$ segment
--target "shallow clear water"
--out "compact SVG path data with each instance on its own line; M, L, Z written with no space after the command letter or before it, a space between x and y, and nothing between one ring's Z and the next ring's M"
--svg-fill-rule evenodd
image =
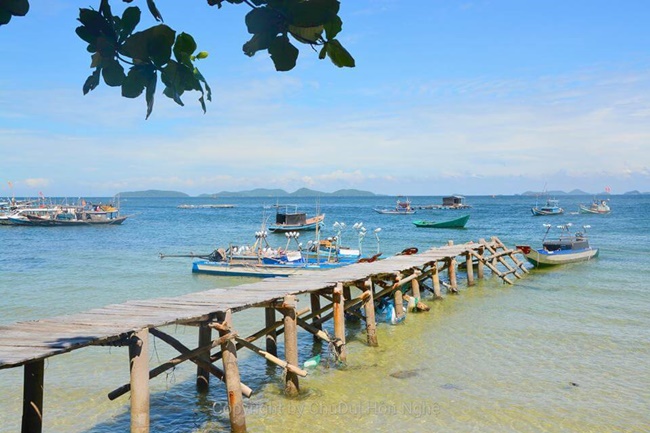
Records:
M378 325L379 348L367 348L362 324L348 323L348 363L343 369L323 362L301 381L301 397L289 400L282 395L282 372L243 351L240 356L242 380L257 392L245 402L250 432L328 431L587 432L639 432L650 426L650 342L647 331L650 327L647 256L650 252L650 196L612 196L612 215L566 215L558 217L531 217L533 197L468 197L472 216L465 230L418 229L410 223L414 218L449 219L465 211L420 211L412 217L375 214L371 207L394 205L394 198L321 198L320 207L326 214L326 234L332 234L333 221L347 222L344 243L356 243L352 224L361 220L369 231L362 247L371 254L378 248L371 230L381 226L379 249L387 256L412 245L424 249L453 240L457 243L497 236L508 245L540 243L544 222L590 224L591 244L602 249L596 261L547 270L535 270L509 287L490 277L441 301L425 300L433 309L428 313L410 314L400 326ZM250 243L262 220L262 205L274 204L276 199L219 199L238 206L232 209L176 209L179 203L210 203L210 199L129 199L121 204L125 213L135 215L121 226L44 228L0 227L0 324L67 314L126 300L178 295L218 287L231 287L251 279L221 278L191 274L191 259L158 259L158 253L208 252L229 242ZM105 395L128 381L128 356L125 348L92 347L48 359L45 374L45 432L121 432L129 429L128 396L110 402ZM194 385L195 367L184 364L152 381L152 432L212 432L229 428L223 386L214 381L207 396L197 395ZM0 433L20 430L22 368L0 370ZM235 326L242 335L263 327L263 311L247 311L235 315ZM327 359L327 347L314 347L311 335L300 332L300 362L320 352ZM162 342L152 340L152 364L177 355ZM175 326L167 330L194 348L196 344L196 329ZM589 202L591 197L562 197L559 203L569 211L577 211L579 202ZM316 206L314 199L291 199L312 214ZM414 205L440 203L440 197L411 197ZM272 235L276 243L285 243L282 236Z

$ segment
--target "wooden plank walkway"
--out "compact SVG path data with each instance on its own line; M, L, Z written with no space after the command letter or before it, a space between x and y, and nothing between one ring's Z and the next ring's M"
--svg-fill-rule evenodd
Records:
M19 367L31 362L92 345L110 344L127 334L146 328L155 328L171 324L197 323L208 320L215 313L230 310L234 312L282 299L286 296L317 292L326 289L333 289L338 283L366 280L372 276L398 273L420 268L435 262L466 254L479 248L480 244L470 243L435 248L413 255L393 256L376 262L354 264L341 268L282 278L274 278L227 288L216 289L188 294L176 297L169 297L146 300L135 300L94 309L85 312L46 319L22 322L0 327L0 369Z

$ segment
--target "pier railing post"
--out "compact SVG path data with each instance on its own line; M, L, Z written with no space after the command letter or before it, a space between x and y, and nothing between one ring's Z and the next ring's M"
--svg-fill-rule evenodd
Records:
M269 330L266 334L266 351L272 355L277 357L277 332L275 328L271 328L275 323L276 319L275 308L271 307L265 307L265 324L267 329Z
M198 364L197 369L197 390L200 392L207 392L209 389L210 371ZM202 322L199 327L198 343L198 347L204 347L210 345L212 338L212 328L209 327L207 322ZM199 355L198 359L199 359L210 364L210 351L206 351Z
M285 353L285 359L287 363L297 367L298 363L297 323L297 318L295 306L296 300L295 295L286 295L284 299L282 311L284 315L284 331ZM297 374L287 369L285 383L285 394L289 396L297 396L299 393L299 380Z
M343 284L338 282L333 291L333 316L335 337L340 343L338 356L340 360L344 362L347 360L347 356L345 342L345 318L344 314L345 306L344 308Z
M149 375L149 352L148 348L149 344L149 331L147 327L133 334L130 341L129 348L130 368L131 402L131 433L148 433L150 430L150 414L149 410L150 404Z
M364 295L363 293L364 300L363 302L366 322L367 340L368 345L372 347L378 347L378 341L376 333L376 323L373 290L373 284L372 279L367 279L364 284Z
M44 362L42 359L24 365L24 374L23 405L22 424L21 433L38 433L42 432L42 428L44 380Z
M231 425L231 432L236 433L246 433L246 425L239 369L237 358L237 347L234 339L229 339L221 344L222 358L229 409L229 417ZM229 333L232 329L232 313L230 309L225 312L220 313L218 318L221 322L219 329L219 335L223 336Z

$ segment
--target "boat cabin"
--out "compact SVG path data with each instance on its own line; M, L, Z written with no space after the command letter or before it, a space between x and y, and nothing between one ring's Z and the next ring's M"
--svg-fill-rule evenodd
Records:
M284 206L284 210L277 209L276 216L276 224L281 225L303 225L307 223L307 217L305 212L297 212L297 206Z

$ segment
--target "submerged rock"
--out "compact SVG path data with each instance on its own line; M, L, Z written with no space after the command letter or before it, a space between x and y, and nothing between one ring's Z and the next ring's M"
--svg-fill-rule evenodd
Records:
M390 373L390 376L396 378L400 379L404 379L414 377L418 375L418 371L416 370L403 370L392 373Z

